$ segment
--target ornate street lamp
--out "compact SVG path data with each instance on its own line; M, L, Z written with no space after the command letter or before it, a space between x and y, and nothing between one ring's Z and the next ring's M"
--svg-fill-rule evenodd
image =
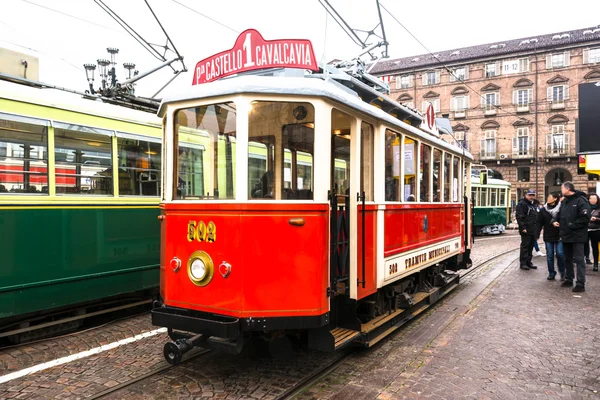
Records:
M99 68L99 73L102 80L102 88L106 90L106 86L108 74L108 66L110 65L110 61L109 61L105 59L98 59L97 61Z
M113 48L109 47L108 49L107 47L107 51L110 55L110 59L111 67L109 74L111 77L111 87L115 87L116 85L116 70L117 54L119 53L119 49L117 48Z
M133 63L124 63L123 66L125 70L126 78L126 80L133 78L134 74L134 70L136 65Z
M89 84L91 94L95 94L95 92L93 88L94 77L96 66L95 64L84 64L85 71L86 73L86 77Z

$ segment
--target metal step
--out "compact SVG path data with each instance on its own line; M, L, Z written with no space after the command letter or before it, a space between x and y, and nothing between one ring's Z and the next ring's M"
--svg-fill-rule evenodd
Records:
M349 344L357 338L361 333L358 331L342 328L336 328L330 331L331 334L334 338L334 350L338 350L344 347Z
M355 340L360 339L360 332L355 330L347 329L338 327L334 328L323 327L318 329L309 330L308 343L310 348L327 352L331 352L339 350L354 342Z

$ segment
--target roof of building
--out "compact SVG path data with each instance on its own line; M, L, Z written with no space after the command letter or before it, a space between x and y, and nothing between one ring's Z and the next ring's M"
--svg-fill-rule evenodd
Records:
M425 67L432 67L444 64L454 64L464 61L500 56L523 52L553 48L560 46L565 46L600 40L600 25L595 27L549 34L472 46L433 53L388 60L379 61L371 70L371 74L383 74L412 69L421 69Z

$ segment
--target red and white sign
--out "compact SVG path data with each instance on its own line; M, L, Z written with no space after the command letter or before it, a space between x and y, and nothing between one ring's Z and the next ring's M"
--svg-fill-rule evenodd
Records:
M240 34L232 49L217 54L198 62L195 68L192 85L210 82L228 76L254 70L273 68L295 68L315 71L319 70L312 45L309 40L295 39L287 39L266 41L259 32L253 29L248 29Z
M435 125L435 112L432 104L430 103L429 103L425 117L426 117L426 123L427 127L432 131Z

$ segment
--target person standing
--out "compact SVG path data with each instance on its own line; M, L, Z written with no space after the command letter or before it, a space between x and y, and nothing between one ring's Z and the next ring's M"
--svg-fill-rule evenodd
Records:
M535 252L534 255L537 256L544 256L547 255L540 251L540 247L539 246L538 241L540 234L540 229L538 228L536 232L536 234L534 242L534 248ZM538 217L541 210L541 208L539 200L535 199L534 200L534 205L535 205L538 212Z
M590 205L583 192L575 190L573 182L565 182L561 187L564 198L558 213L553 220L553 226L559 228L560 239L563 243L565 255L565 281L560 285L563 287L572 287L575 279L574 262L577 266L576 286L573 288L573 292L585 292L585 274L584 245L588 235L587 231L591 212Z
M593 271L597 272L599 263L599 250L598 246L600 241L600 203L599 205L600 198L596 193L589 195L589 200L591 211L591 217L590 222L588 228L588 235L591 242L591 248L593 256Z
M520 234L521 235L520 258L520 269L524 270L537 269L537 268L532 262L532 253L537 236L537 227L538 213L536 205L534 203L536 192L530 189L519 203L516 209L516 216Z
M554 280L556 275L555 262L556 258L561 281L565 281L564 249L563 244L560 240L559 228L552 225L552 221L558 214L561 204L559 201L560 197L560 193L550 193L547 198L547 203L541 209L538 220L538 228L543 230L543 238L545 243L548 268L549 274L547 280Z

